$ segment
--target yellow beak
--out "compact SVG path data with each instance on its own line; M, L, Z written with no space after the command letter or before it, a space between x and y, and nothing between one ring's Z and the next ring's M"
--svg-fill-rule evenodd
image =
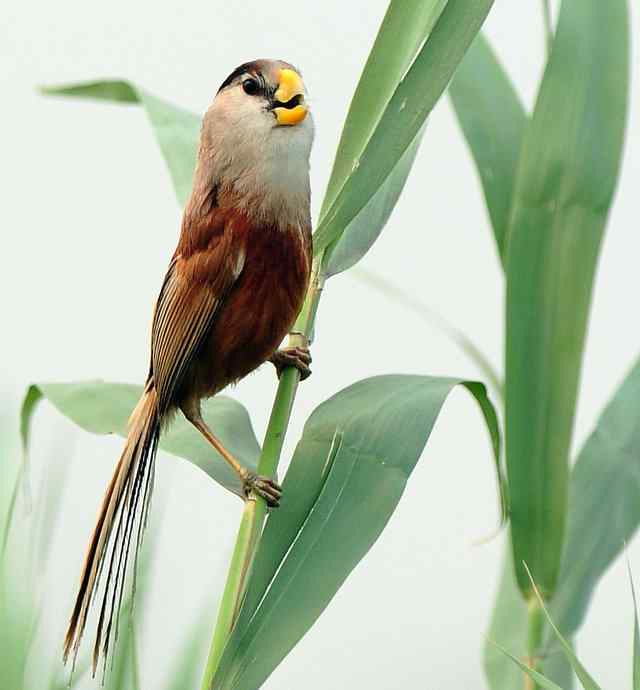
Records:
M304 103L304 85L300 76L293 70L285 68L280 70L279 77L279 86L274 95L277 104L281 104L273 108L279 125L296 125L303 121L307 114L308 110Z

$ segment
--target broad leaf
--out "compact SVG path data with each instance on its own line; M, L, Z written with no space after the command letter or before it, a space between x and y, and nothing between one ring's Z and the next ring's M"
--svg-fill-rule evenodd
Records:
M493 4L493 0L483 0L473 3L462 0L449 0L407 72L395 89L361 154L352 159L352 164L342 185L336 184L335 200L330 191L314 239L315 252L320 252L337 240L343 231L366 205L387 178L413 142L446 86Z
M639 358L604 410L594 429L581 450L571 475L567 539L558 587L550 606L554 620L566 638L573 636L581 625L598 581L634 534L640 524L640 462L640 360ZM502 579L488 637L505 647L516 656L522 656L526 649L526 606L518 592L513 573L511 554L504 564ZM492 690L520 690L520 685L514 682L514 668L489 645L485 651L485 668ZM560 676L545 663L545 673L565 687L565 676ZM555 662L559 655L555 653L550 658Z
M127 421L142 392L142 387L130 384L117 384L98 381L58 384L34 384L27 392L21 418L23 433L24 453L28 453L29 430L35 403L34 396L43 397L53 404L56 409L86 431L99 434L115 433L126 438ZM164 451L190 461L227 489L241 496L242 490L238 476L180 413L162 436L158 446ZM246 466L255 470L260 450L246 409L237 401L223 396L216 396L203 404L203 415L208 424L229 450Z
M335 200L358 161L401 80L413 61L426 37L430 34L449 0L391 0L373 46L370 52L349 108L341 136L321 212L321 218Z
M497 394L503 397L503 385L497 372L487 356L466 334L448 321L441 315L433 310L416 295L408 292L395 283L370 270L362 268L356 268L353 273L355 278L385 296L415 313L426 323L442 332L446 336L474 363Z
M531 585L521 563L528 562L535 580L546 598L554 593L559 572L568 503L569 454L585 333L595 268L607 216L616 184L622 147L627 100L628 68L628 29L626 0L613 0L605 4L592 0L563 0L553 50L544 75L532 119L525 136L516 182L509 234L507 269L506 415L507 461L511 499L511 526L517 579L522 592L528 594Z
M382 185L344 230L337 241L328 248L323 260L323 273L328 277L349 269L354 265L366 254L377 239L388 220L400 196L412 167L425 130L421 130Z
M479 34L469 49L456 72L449 88L449 92L456 115L476 165L482 186L500 259L504 266L507 230L513 195L513 187L527 119L523 106L509 78L483 35Z
M580 453L572 473L570 489L570 509L565 550L558 589L551 604L553 616L563 634L569 638L579 627L585 616L594 590L599 580L624 547L624 543L630 541L640 524L640 360L639 358L606 407Z
M145 108L165 159L169 168L179 203L184 206L190 192L200 129L200 116L175 106L126 81L99 81L43 88L43 94L96 99L124 103L139 103ZM341 240L332 247L325 260L323 270L324 274L333 275L349 268L362 258L376 240L387 221L401 193L421 142L423 132L419 132L414 141L383 184L345 230ZM413 3L421 7L423 3Z
M85 98L125 103L138 103L142 105L148 116L158 143L169 168L177 198L181 206L185 204L191 191L192 179L195 163L201 120L200 116L178 107L151 94L131 82L120 80L87 82L43 88L41 92L50 95Z
M215 687L220 690L256 690L321 614L346 578L377 539L398 504L408 479L422 453L441 408L451 390L457 385L463 385L472 393L479 404L491 436L497 466L499 455L499 432L495 412L481 384L453 379L413 376L389 375L361 381L340 392L318 407L308 420L284 482L284 491L289 498L269 519L259 548L244 604L216 675Z

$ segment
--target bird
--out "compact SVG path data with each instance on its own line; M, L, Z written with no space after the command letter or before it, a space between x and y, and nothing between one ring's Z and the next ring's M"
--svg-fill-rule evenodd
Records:
M259 59L241 64L222 82L203 118L191 193L183 213L179 239L157 298L152 320L150 365L143 393L130 417L125 445L103 499L85 557L78 590L63 645L63 662L72 656L75 664L91 604L104 580L92 660L93 676L102 654L106 664L111 639L117 634L119 612L131 548L135 549L134 568L148 514L154 478L155 458L160 436L175 415L181 413L240 476L245 501L261 495L270 507L278 507L282 490L272 477L260 476L242 465L214 434L201 415L201 401L232 385L269 360L276 366L278 377L288 365L298 368L303 379L310 374L311 357L307 346L278 349L301 309L310 280L312 257L309 162L315 128L300 70L283 60Z

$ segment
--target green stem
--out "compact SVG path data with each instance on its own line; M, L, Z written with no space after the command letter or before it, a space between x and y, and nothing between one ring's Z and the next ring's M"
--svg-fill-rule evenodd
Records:
M225 645L236 619L243 600L253 560L267 513L266 503L261 497L256 496L246 501L218 615L201 688L203 690L213 690L213 680L224 650ZM294 368L288 368L281 375L258 464L258 474L272 476L276 473L300 378L299 372ZM289 337L289 346L306 346L311 338L324 280L320 273L321 257L316 257L310 285L302 310Z
M542 0L544 25L546 50L547 58L550 56L553 42L553 31L550 0Z
M541 672L540 656L539 652L542 642L542 638L544 630L544 618L542 608L539 601L535 595L531 595L527 602L528 628L527 644L528 664L531 669ZM538 687L532 679L527 676L525 680L525 690L538 690Z

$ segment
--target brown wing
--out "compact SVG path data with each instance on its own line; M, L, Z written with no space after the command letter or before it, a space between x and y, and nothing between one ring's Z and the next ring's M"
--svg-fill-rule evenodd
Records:
M151 374L158 397L158 408L161 415L175 402L174 395L187 368L214 322L216 313L224 299L241 273L244 262L244 252L228 233L222 232L209 239L207 246L188 255L180 253L180 246L170 265L157 302L152 327L151 362Z

